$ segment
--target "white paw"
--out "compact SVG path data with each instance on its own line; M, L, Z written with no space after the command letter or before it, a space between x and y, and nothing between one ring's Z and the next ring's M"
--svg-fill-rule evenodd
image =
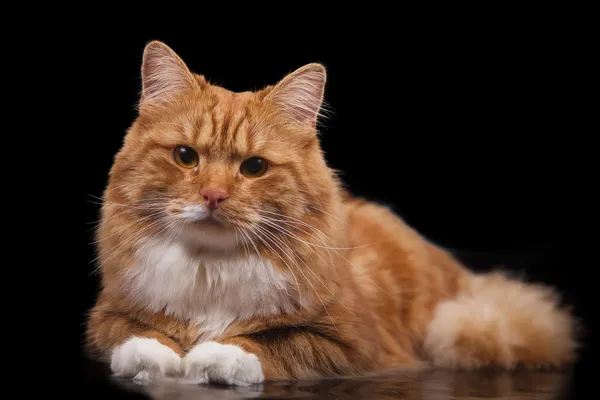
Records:
M120 377L131 378L138 383L143 384L162 379L179 375L181 371L181 357L170 348L162 344L155 339L135 337L132 337L122 344L113 350L111 361L111 369L115 375Z
M182 366L185 380L192 383L218 383L231 385L244 386L263 382L264 378L261 365L257 356L246 352L239 347L234 345L221 344L214 342L205 342L195 346L183 359Z

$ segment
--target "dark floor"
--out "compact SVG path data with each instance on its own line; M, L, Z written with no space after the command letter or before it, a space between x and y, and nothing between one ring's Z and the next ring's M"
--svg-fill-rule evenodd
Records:
M596 391L594 380L597 374L596 362L590 347L595 341L588 336L579 362L567 371L557 372L518 371L514 372L452 372L437 370L414 373L401 372L372 378L339 379L270 383L250 388L180 385L175 384L140 386L128 382L110 378L110 374L99 365L85 360L82 365L83 387L80 399L98 398L114 400L119 398L160 399L178 400L191 399L277 398L282 399L302 398L337 399L352 398L375 399L430 399L434 400L457 399L593 399L598 397L588 394ZM501 257L490 255L465 253L458 256L467 264L476 268L483 268L496 264L508 264L514 270L519 270L521 265L532 265L532 259ZM586 310L581 305L578 310L585 315ZM552 264L540 260L541 265ZM588 315L587 326L591 322Z
M166 384L142 386L123 380L107 377L102 371L93 366L95 371L86 373L88 380L84 398L94 396L107 399L126 398L167 399L171 400L206 399L268 398L289 399L313 398L326 399L362 398L369 399L431 399L435 400L456 399L570 399L574 393L573 386L573 370L558 372L539 372L535 371L499 372L484 371L474 372L452 372L437 370L418 372L400 372L366 378L310 380L290 382L267 383L259 386L246 388L218 386Z

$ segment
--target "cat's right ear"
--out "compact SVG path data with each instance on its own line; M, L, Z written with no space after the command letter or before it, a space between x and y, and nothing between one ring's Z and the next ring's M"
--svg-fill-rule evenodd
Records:
M291 122L315 128L322 107L326 77L326 71L324 65L317 63L312 63L299 68L285 77L276 85L269 90L266 98L281 109Z
M141 70L142 84L142 90L140 104L151 103L160 103L165 101L175 95L197 88L198 84L193 75L180 57L170 48L165 44L159 41L152 41L146 45L144 50Z

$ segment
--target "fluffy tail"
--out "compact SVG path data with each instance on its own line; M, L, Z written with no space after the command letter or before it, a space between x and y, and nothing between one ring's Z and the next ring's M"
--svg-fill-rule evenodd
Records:
M545 367L558 366L574 361L576 348L575 331L575 322L568 309L560 306L558 296L551 288L522 282L508 277L500 272L487 274L473 274L467 289L463 291L455 298L441 302L434 311L433 318L427 327L424 346L433 363L438 366L453 368L465 368L498 367L510 369L520 365L531 367Z

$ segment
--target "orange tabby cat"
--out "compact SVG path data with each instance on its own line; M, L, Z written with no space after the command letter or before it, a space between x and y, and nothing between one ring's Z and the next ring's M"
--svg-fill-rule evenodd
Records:
M142 65L143 88L137 121L131 127L114 162L104 197L98 240L102 288L88 321L87 346L93 355L109 364L113 373L139 381L177 379L185 382L245 385L271 380L360 375L402 367L429 365L452 368L555 366L574 361L575 347L573 316L560 306L552 289L520 282L499 274L473 274L445 251L428 242L385 207L345 194L334 172L326 164L317 138L316 124L322 105L326 73L320 64L305 65L276 84L255 92L235 93L209 83L204 77L191 73L181 59L164 43L150 42L145 49Z

